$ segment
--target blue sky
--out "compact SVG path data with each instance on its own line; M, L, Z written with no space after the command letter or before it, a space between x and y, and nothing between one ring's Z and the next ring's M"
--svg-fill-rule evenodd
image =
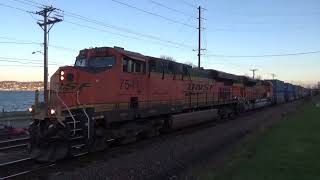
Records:
M258 68L257 74L265 78L271 78L271 73L275 73L277 78L290 82L299 83L314 83L320 80L320 54L314 54L295 56L255 58L235 58L210 56L215 54L228 55L226 56L277 54L316 51L320 50L319 34L320 30L320 0L270 0L266 1L256 0L226 0L222 1L210 0L116 0L174 20L180 23L174 23L164 19L128 7L111 0L100 1L72 0L32 0L33 4L26 0L0 0L0 16L1 24L0 33L0 43L1 52L0 59L0 80L13 80L26 81L43 80L42 67L30 67L42 65L40 60L37 64L30 64L30 61L18 60L22 63L2 61L8 58L18 58L39 60L43 59L41 53L32 54L32 52L42 50L42 46L35 44L9 44L3 42L22 42L21 40L37 42L41 43L43 38L42 29L35 23L39 16L3 6L7 5L30 11L37 11L36 3L51 5L65 11L64 21L55 25L50 32L49 62L61 65L73 64L75 57L80 49L101 46L120 46L126 49L157 57L164 55L172 56L179 62L191 62L197 65L197 55L191 50L197 48L197 10L195 6L200 5L206 9L203 13L203 22L204 30L202 36L202 46L208 50L203 52L202 67L211 68L241 75L251 75L249 69ZM100 25L84 21L69 14L73 13L99 21ZM161 38L161 42L147 37L128 33L132 31L145 35ZM49 65L50 75L57 69L58 65ZM179 11L172 11L156 3L162 4ZM172 41L180 45L175 45L162 41ZM55 48L60 45L65 48ZM71 23L81 24L82 26L76 25Z

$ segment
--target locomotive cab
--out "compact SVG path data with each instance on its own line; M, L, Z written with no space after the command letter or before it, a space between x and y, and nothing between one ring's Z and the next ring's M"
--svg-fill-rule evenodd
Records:
M81 138L87 144L92 141L93 128L90 124L98 108L106 109L105 105L100 104L114 101L117 93L118 81L115 77L118 77L122 67L122 56L118 49L114 48L102 47L104 48L97 48L81 50L75 61L74 65L61 67L53 74L50 80L49 100L47 104L41 103L36 103L32 106L31 111L34 120L29 129L31 136L31 157L40 161L54 161L65 158L69 153L70 145L69 143L72 135L79 134L77 138ZM77 132L81 129L81 133Z

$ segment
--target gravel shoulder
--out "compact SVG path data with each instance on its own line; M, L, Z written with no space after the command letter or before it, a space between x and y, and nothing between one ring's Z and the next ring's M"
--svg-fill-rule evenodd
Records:
M220 166L236 146L240 142L250 135L258 135L256 132L265 130L286 115L295 111L303 105L303 101L296 101L296 102L265 108L228 122L188 133L180 134L176 136L155 138L154 142L142 146L136 145L130 145L126 148L123 147L123 153L114 153L110 152L98 153L92 156L87 157L80 161L73 160L73 163L64 163L64 166L59 164L60 169L50 174L43 174L31 177L34 179L42 178L55 180L74 179L82 180L83 179L97 180L116 179L116 180L129 179L194 179L206 169Z

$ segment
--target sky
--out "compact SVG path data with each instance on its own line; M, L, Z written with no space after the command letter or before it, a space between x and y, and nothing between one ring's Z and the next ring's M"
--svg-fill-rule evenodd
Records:
M198 12L197 7L202 6L202 48L206 49L203 53L201 66L207 69L215 69L240 75L252 75L251 69L258 69L255 75L265 79L272 79L271 74L276 74L276 78L296 84L311 84L320 81L320 53L290 56L244 57L240 56L276 55L320 51L320 43L319 39L320 29L320 0L270 0L266 1L256 0L169 0L90 0L0 0L0 19L1 23L0 34L0 81L6 80L27 81L39 81L43 80L42 53L43 30L36 24L41 17L32 13L40 10L40 4L51 5L62 10L64 17L64 21L55 24L50 31L49 40L49 75L55 72L59 66L72 65L80 49L105 46L111 47L117 46L146 55L158 57L162 55L171 56L179 62L197 64L197 52L193 51L197 48L198 39L197 20Z

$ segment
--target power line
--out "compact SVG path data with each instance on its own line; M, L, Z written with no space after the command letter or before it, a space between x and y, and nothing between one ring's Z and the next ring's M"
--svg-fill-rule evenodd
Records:
M10 37L0 36L0 39L4 39L12 41L20 42L24 42L36 44L41 44L41 43L33 41L27 40L23 40L15 38Z
M174 8L172 8L163 4L153 0L149 0L150 2L159 6L167 9L180 14L184 15L188 17L191 17L196 19L197 17L194 16L187 13Z
M34 7L39 8L39 6L33 5L29 3L26 2L26 0L11 0L13 1L21 3L27 5ZM41 6L42 6L42 5L41 4Z
M14 7L6 4L0 3L0 7L1 6L13 9L18 10L23 12L27 12L27 11L21 8Z
M16 42L10 41L12 42L7 41L3 42L5 41L0 41L0 44L27 44L25 45L34 44L41 45L41 43L27 42Z
M153 35L145 34L138 32L133 31L125 28L115 26L99 21L87 18L83 16L68 12L64 11L67 16L75 17L74 18L78 19L101 26L112 29L116 29L116 30L131 34L141 37L142 37L146 38L163 42L176 45L183 47L190 48L188 49L192 48L192 46L177 42L176 42L169 40L163 39L159 37ZM96 29L97 31L97 28L86 26L88 25L82 25L78 23L71 22L69 21L69 23L71 23L80 26L86 27L92 29ZM124 37L126 37L124 36L131 38L131 37L124 35L120 35ZM66 19L65 22L68 22ZM114 34L116 33L111 33ZM117 35L119 35L118 33Z
M169 21L173 23L184 25L184 26L192 28L196 28L195 26L181 22L167 17L163 16L159 14L154 13L149 11L147 11L138 7L116 0L110 0L112 1L127 7L138 10L139 11L152 15L163 19Z
M228 55L216 54L212 54L206 55L209 57L218 57L235 58L258 58L269 57L273 57L290 56L297 56L301 55L316 54L320 53L320 51L311 51L307 52L303 52L293 53L277 54L272 54L256 55Z
M23 0L30 3L35 4L34 7L36 5L40 6L44 6L45 5L31 0Z
M78 23L65 20L63 21L65 22L74 25L90 29L98 31L107 33L116 35L122 37L133 39L140 41L146 41L153 42L154 44L155 40L158 44L163 43L167 43L165 45L167 46L168 44L173 47L177 48L181 48L190 49L193 47L180 43L177 43L172 41L155 38L142 39L137 37L130 36L118 33L107 31L107 30L94 27ZM139 36L142 37L144 36ZM163 45L165 44L161 44Z
M40 59L31 59L23 58L9 57L0 57L0 59L7 60L17 60L21 61L36 62L41 62L44 60ZM53 61L55 61L54 59Z
M7 37L1 36L0 35L0 39L14 40L16 41L0 41L0 44L28 44L43 45L43 43L31 41L29 40L21 40L14 38ZM76 52L74 51L78 52L78 50L76 49L66 47L57 45L53 45L49 44L47 45L53 48L67 51L72 52Z
M62 50L72 52L78 52L78 50L76 49L65 47L56 45L52 45L48 44L48 46L53 48Z
M3 67L27 67L25 68L30 67L36 67L43 68L43 66L42 65L36 66L38 65L6 65L8 64L3 65L1 64L0 68ZM60 66L58 65L53 65L56 66Z
M13 63L28 64L44 64L40 62L22 62L17 60L13 60L1 59L0 57L0 62L6 62ZM53 63L48 64L51 65L58 65L60 64ZM1 65L3 65L2 63Z
M185 4L190 7L195 8L197 8L197 6L190 3L185 0L180 0L180 2Z
M76 13L66 11L62 11L65 13L65 16L69 16L74 18L101 26L106 27L112 29L118 30L126 33L133 34L140 37L144 37L150 39L155 40L169 44L172 44L186 48L190 49L194 48L192 46L181 43L163 39L156 36L141 33L133 31L129 29L112 25L108 24L104 22L88 18L81 15L76 14ZM81 24L68 21L64 21L75 25L81 26L92 29L98 30L98 28L90 27L86 25L81 25ZM134 38L129 36L117 34L118 35L129 38ZM27 10L21 9L20 10L24 12L28 12ZM117 33L113 33L111 34L115 34ZM33 1L28 1L31 2ZM104 31L106 30L101 30ZM107 32L110 33L112 32Z

